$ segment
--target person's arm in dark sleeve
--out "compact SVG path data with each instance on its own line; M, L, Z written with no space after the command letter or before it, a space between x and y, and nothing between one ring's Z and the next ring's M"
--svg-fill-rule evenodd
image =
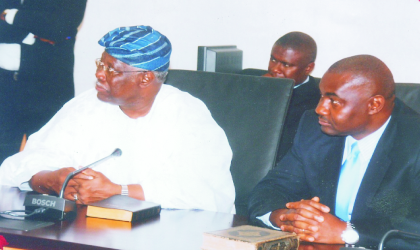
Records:
M0 1L0 15L1 13L2 17L0 20L0 43L16 43L18 44L22 42L25 37L30 33L25 30L20 28L16 27L8 23L7 23L5 19L7 10L12 9L16 9L18 5L19 7L20 5L20 1L18 0L9 0L5 1Z
M269 171L267 175L261 180L253 190L250 197L249 206L249 215L251 223L262 226L268 226L262 224L261 220L256 218L278 209L286 208L286 203L310 197L309 188L306 183L306 178L303 167L304 168L301 156L303 152L300 143L303 129L301 121L295 138L294 143L291 149L276 166L273 170Z
M73 39L77 32L77 28L80 24L83 18L86 6L86 0L44 0L43 5L49 5L45 8L38 8L28 1L22 6L16 14L13 24L14 28L20 28L41 38L47 39L55 42L59 42L71 38Z

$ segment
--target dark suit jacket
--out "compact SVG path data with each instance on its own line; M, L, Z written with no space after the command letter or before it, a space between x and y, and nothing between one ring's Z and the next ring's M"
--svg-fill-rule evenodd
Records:
M320 94L319 85L320 79L310 76L309 81L301 86L293 90L292 98L289 105L288 112L286 117L282 134L277 154L277 162L279 162L291 147L297 130L300 119L306 110L315 109L320 99Z
M389 230L396 229L413 233L420 233L420 116L407 106L397 99L390 122L379 141L367 169L359 189L355 202L351 221L355 226L360 236L359 244L366 247L377 245L382 236ZM311 198L315 196L320 197L320 201L331 208L331 213L335 215L335 204L337 187L343 154L345 137L329 136L321 132L317 116L314 111L307 111L302 118L292 148L273 170L256 186L251 195L249 206L250 219L252 223L262 225L261 221L255 218L277 209L284 208L287 202ZM419 245L413 246L414 243L398 238L390 240L386 245L398 249L420 249Z
M2 20L0 23L0 43L16 43L22 45L21 62L19 76L28 80L34 79L54 80L56 85L60 80L69 81L73 84L73 72L74 58L73 51L77 29L83 18L87 0L25 0L21 6L20 0L4 0L0 2L0 13L5 9L17 8L18 10L12 26ZM30 33L55 42L57 44L53 45L38 40L32 45L28 45L22 44L23 39Z
M19 9L12 25L0 20L0 43L12 43L21 45L21 60L17 78L15 72L0 69L0 129L0 164L5 157L17 152L24 133L29 135L38 130L69 100L74 97L73 69L74 65L74 46L77 29L83 18L87 0L25 0L22 5L20 0L0 0L0 13L5 9ZM37 38L33 45L22 44L23 39L30 33L55 42L54 46Z

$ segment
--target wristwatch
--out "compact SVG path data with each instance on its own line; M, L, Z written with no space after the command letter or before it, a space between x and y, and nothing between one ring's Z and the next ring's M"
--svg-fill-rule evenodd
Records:
M128 186L126 185L121 185L122 189L121 190L121 195L129 196L127 195L129 195Z
M355 230L353 225L352 225L349 220L347 223L347 227L346 228L341 235L342 240L347 244L345 245L355 246L353 245L359 241L359 235L357 231Z

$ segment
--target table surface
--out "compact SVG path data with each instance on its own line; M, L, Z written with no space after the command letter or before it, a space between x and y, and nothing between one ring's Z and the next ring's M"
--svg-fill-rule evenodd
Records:
M178 250L200 250L203 232L214 231L247 224L247 220L244 216L200 210L180 210L162 209L160 216L133 223L127 222L86 217L86 206L79 205L76 219L64 221L56 221L53 225L29 231L23 231L0 228L0 233L9 243L8 247L12 247L28 249L41 249L45 250L54 249L134 249L161 250L165 249ZM0 186L0 211L24 209L23 204L26 192L21 192L16 188ZM342 245L327 245L302 243L298 250L339 250Z
M35 249L150 249L200 249L202 242L202 236L203 232L219 230L248 223L245 217L231 214L197 210L174 210L162 209L160 216L134 223L86 217L86 206L80 205L78 209L77 219L66 221L56 221L54 225L29 231L23 231L0 228L0 233L10 243L9 247L15 247ZM23 203L26 192L21 192L16 188L0 186L0 211L23 209Z

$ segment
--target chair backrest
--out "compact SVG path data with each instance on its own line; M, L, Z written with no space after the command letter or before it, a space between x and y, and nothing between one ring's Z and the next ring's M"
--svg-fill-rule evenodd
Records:
M252 68L245 68L247 69L243 69L240 73L240 74L244 75L261 76L267 73L269 71L265 70Z
M417 112L420 113L420 84L412 83L396 83L396 96L400 99L406 104Z
M265 176L268 171L274 167L279 140L293 88L293 81L288 79L272 78L198 71L170 70L166 83L187 92L203 101L207 106L216 122L224 129L233 152L233 157L231 165L231 170L236 192L235 206L238 214L247 215L247 207L249 194L256 184Z

